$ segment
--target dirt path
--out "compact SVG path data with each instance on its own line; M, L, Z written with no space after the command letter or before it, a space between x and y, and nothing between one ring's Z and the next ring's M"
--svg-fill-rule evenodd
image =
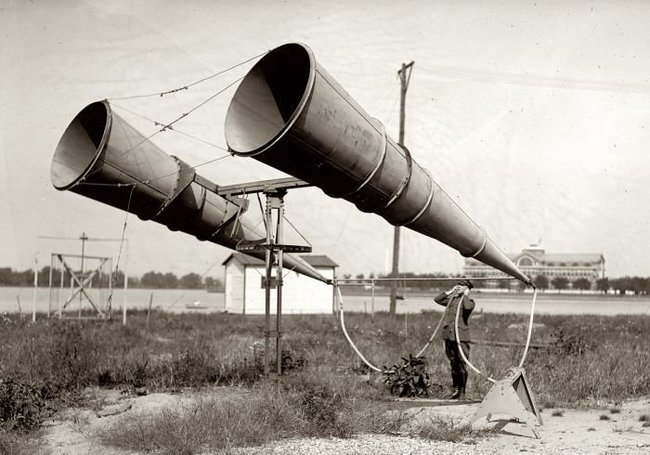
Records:
M377 435L362 435L353 439L302 439L281 441L263 447L240 449L237 453L252 454L313 454L324 455L345 453L350 454L406 453L415 454L510 454L533 453L608 454L629 454L650 453L650 427L644 427L639 419L640 415L650 415L650 398L622 404L616 408L621 411L613 414L610 408L583 410L546 410L541 413L545 424L539 428L540 439L535 438L529 428L522 424L508 423L495 437L481 438L459 443L432 441L418 438ZM124 455L128 452L100 446L94 435L105 426L113 424L130 413L155 413L166 407L175 407L193 398L192 394L179 395L157 394L134 398L124 398L113 392L105 392L101 414L119 413L98 418L96 411L85 409L70 409L60 415L58 419L47 424L37 445L38 453L45 455L75 454ZM416 419L426 419L432 416L464 421L472 416L478 404L432 406L413 403L408 405L407 412L414 414Z

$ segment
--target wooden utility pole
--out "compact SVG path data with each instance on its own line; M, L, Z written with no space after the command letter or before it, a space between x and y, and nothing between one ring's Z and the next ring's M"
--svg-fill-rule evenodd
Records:
M404 146L405 124L405 100L414 61L407 64L403 63L398 73L401 85L400 96L400 115L399 138L398 144ZM391 274L392 278L398 278L399 274L399 261L400 239L400 227L396 226L394 229L392 262L392 269ZM396 313L397 287L398 281L391 281L390 304L390 314L395 315Z

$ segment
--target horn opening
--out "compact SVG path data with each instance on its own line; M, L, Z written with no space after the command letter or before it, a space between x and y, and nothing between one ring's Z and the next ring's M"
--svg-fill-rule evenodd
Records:
M51 181L56 189L65 190L76 184L93 166L100 155L111 127L110 107L104 102L96 102L87 106L74 118L65 131L56 148L51 167Z
M301 44L288 44L272 50L272 55L259 61L251 70L239 86L230 105L226 119L226 141L230 149L236 154L248 156L262 152L269 147L292 126L307 102L314 82L314 73L315 63L311 50ZM255 110L250 109L251 104L255 104Z

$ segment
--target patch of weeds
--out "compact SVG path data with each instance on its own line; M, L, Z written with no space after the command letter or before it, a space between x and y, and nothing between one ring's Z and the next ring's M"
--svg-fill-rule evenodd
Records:
M605 414L601 414L603 415L600 415L599 420L603 421L607 421L611 420L609 416Z
M650 422L650 415L646 414L642 414L639 418L638 420L641 422Z
M33 430L39 427L44 419L48 414L49 409L47 401L43 398L43 387L33 384L15 381L11 379L0 380L0 426L13 431L28 431Z
M551 344L553 350L556 354L566 356L580 356L585 354L590 347L586 339L582 334L578 334L566 332L562 329L560 329L555 331L552 335L553 340Z
M647 422L643 422L642 427L645 428L650 427L650 422L646 421Z
M170 368L173 373L173 380L170 385L179 387L198 386L205 384L215 383L219 378L216 366L211 357L206 347L197 346L185 349L181 354L173 359L171 363Z
M590 427L586 430L589 432L595 431L597 430L593 427Z
M375 434L383 434L396 436L404 434L407 429L412 425L414 415L403 411L404 410L388 411L384 406L373 405L369 405L365 410L359 413L359 421L364 422L364 426L359 428L359 431L363 431Z
M127 416L118 423L100 433L99 437L103 444L139 452L156 452L180 454L190 454L201 453L207 449L216 450L226 450L238 447L258 446L277 439L303 435L307 426L303 416L291 401L288 395L279 391L276 384L269 383L252 390L244 396L204 399L170 409L165 409L155 414L135 414Z
M475 429L469 424L451 419L447 419L436 416L431 416L426 420L419 423L412 435L435 441L444 441L457 443L460 442L467 442L473 438L484 437L491 435L494 433L491 429Z
M621 413L621 409L619 408L612 408L611 410L610 408L610 413L613 414L619 414Z
M150 375L148 368L149 362L149 357L145 351L136 351L131 353L121 360L120 364L115 372L108 372L116 383L123 384L132 389L143 387L147 386L147 381Z
M547 396L542 396L539 404L539 408L542 409L549 409L556 408L561 406L561 403L556 400L551 398Z
M307 363L307 362L304 356L295 352L291 350L282 350L281 357L281 369L283 373L291 371L302 371Z
M30 455L41 452L37 446L37 443L27 435L11 431L7 431L0 428L0 454L15 455Z
M326 371L315 371L281 377L281 382L271 381L262 381L241 395L199 400L151 415L139 414L126 416L116 425L102 432L99 436L103 444L127 449L138 452L195 453L208 449L220 450L261 445L274 440L295 437L350 437L360 432L398 434L403 432L409 421L407 415L400 413L387 413L384 404L369 403L364 396L366 384L362 384L354 377L342 377Z
M410 354L408 358L402 358L402 364L394 364L390 369L384 366L383 381L387 386L391 394L401 397L429 397L429 376L426 370L426 362L424 357L415 357Z
M229 365L221 365L217 382L219 384L234 386L235 385L243 385L250 386L258 382L262 378L264 371L263 357L255 354L252 359L245 357L239 361L235 361Z
M333 381L329 377L317 374L301 374L299 375L286 377L282 384L284 391L288 396L289 401L295 405L308 423L306 429L309 436L322 437L334 436L343 438L352 436L354 431L352 423L353 408L351 384L347 384L342 381Z
M66 321L56 321L51 327L52 339L49 356L51 360L50 381L65 389L76 389L91 384L95 378L93 372L96 368L98 357L97 345L88 328L76 322Z
M113 375L112 371L110 369L104 368L97 373L97 377L96 382L99 387L107 387L115 384L116 382Z
M558 409L559 410L554 410L551 415L551 416L556 417L562 417L563 415L563 411Z
M127 416L118 423L102 432L99 436L102 443L139 452L157 452L183 454L197 454L201 444L200 436L202 429L192 427L192 412L186 415L176 410L165 409L154 415L141 414Z

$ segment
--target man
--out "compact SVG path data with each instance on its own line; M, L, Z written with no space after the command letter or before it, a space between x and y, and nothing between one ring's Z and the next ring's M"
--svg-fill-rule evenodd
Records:
M474 287L469 280L461 280L450 290L442 293L434 298L437 303L447 307L443 316L442 334L444 342L446 355L450 362L453 388L451 399L460 399L464 397L468 373L465 364L458 350L459 343L466 357L469 361L470 345L470 330L468 324L469 318L475 306L475 302L469 297L469 291ZM457 345L455 333L455 321L458 305L462 301L462 307L458 323L459 342Z

